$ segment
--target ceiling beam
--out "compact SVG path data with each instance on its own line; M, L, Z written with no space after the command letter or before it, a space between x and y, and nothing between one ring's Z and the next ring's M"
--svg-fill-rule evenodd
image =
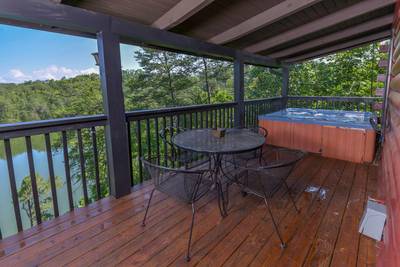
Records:
M153 23L152 26L156 28L166 30L170 29L184 21L208 5L215 0L182 0L173 7Z
M286 0L239 24L227 30L212 37L207 41L217 44L221 44L229 42L238 39L259 29L275 22L308 7L317 3L322 0Z
M246 47L245 50L254 53L258 53L282 44L296 39L301 37L327 28L356 17L381 8L394 4L397 0L365 0L353 5L318 19L275 36Z
M382 27L391 25L393 22L393 14L383 16L357 25L353 27L347 28L345 30L339 31L301 44L267 55L273 58L281 58L285 57L307 50L324 45L353 36L378 29Z
M386 30L381 32L369 35L362 37L343 43L338 44L333 46L316 51L296 57L290 58L284 61L284 62L293 64L302 61L320 57L324 56L344 50L346 50L358 47L364 45L364 44L373 42L386 39L391 37L391 30Z

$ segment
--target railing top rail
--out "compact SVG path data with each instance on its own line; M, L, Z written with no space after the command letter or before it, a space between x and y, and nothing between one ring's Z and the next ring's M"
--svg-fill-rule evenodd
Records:
M275 97L261 98L257 99L245 100L245 104L259 103L269 101L281 100L282 98L281 96L277 96Z
M227 103L214 104L194 105L178 107L164 108L159 109L143 110L131 111L126 113L126 117L128 121L137 120L148 118L152 118L162 116L167 116L176 115L189 112L195 112L206 111L221 108L227 108L236 106L238 104L235 102L231 102Z
M102 114L101 115L81 116L76 117L55 119L47 120L24 122L4 124L0 124L0 139L5 139L46 133L63 131L96 126L101 126L106 124L107 120L107 116Z
M350 96L352 97L346 96L288 96L289 99L298 99L305 100L310 99L310 100L314 99L321 100L325 100L344 101L351 101L355 102L360 101L373 101L380 100L383 98L381 97L372 97L354 96Z

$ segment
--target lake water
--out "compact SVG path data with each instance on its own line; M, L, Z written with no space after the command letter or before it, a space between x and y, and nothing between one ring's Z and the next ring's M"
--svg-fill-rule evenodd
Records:
M17 232L15 217L13 207L9 181L7 163L4 157L0 157L0 201L1 205L0 212L0 227L4 238ZM55 175L61 179L62 183L61 187L57 188L58 204L61 215L69 210L65 176L63 152L62 151L53 151L53 158ZM27 157L27 152L13 154L13 160L15 172L17 187L19 189L24 177L29 176L29 169ZM48 181L49 177L47 159L47 155L45 151L37 150L33 150L33 154L35 169L36 173ZM75 181L73 184L73 195L75 207L83 196L81 183ZM24 229L30 228L30 222L28 217L23 209L21 209L21 215ZM0 145L0 149L4 148Z

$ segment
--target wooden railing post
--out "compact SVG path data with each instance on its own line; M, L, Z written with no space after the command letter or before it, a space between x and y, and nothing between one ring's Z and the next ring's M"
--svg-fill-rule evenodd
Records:
M244 90L244 63L241 57L237 56L235 59L234 64L234 99L237 104L235 111L234 120L234 126L237 127L244 127L245 123L245 113Z
M289 90L289 70L288 66L283 66L282 69L282 109L286 108L287 106Z
M97 34L101 83L103 98L104 111L107 116L107 123L105 129L106 140L107 160L109 174L111 194L117 198L121 197L130 193L131 184L130 179L130 169L127 127L124 104L124 98L122 88L122 75L120 54L119 37L111 32L104 31Z

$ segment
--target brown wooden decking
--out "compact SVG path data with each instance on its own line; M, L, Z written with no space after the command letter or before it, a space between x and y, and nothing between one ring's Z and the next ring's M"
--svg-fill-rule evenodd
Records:
M261 200L252 196L242 197L237 189L232 190L229 216L223 219L220 217L215 194L210 194L198 203L199 210L196 217L191 263L184 262L191 211L189 207L159 193L155 195L146 227L141 227L144 205L152 188L150 183L144 184L129 195L118 200L110 198L104 199L85 208L80 209L0 242L0 266L60 266L64 265L77 266L141 266L184 266L188 265L207 266L354 266L372 266L375 261L375 242L358 234L358 226L366 196L375 194L377 174L376 167L323 158L311 154L301 163L288 180L301 212L297 214L282 191L277 192L273 201L274 210L288 247L284 250L280 249L278 239ZM316 193L305 192L311 186L322 188Z

